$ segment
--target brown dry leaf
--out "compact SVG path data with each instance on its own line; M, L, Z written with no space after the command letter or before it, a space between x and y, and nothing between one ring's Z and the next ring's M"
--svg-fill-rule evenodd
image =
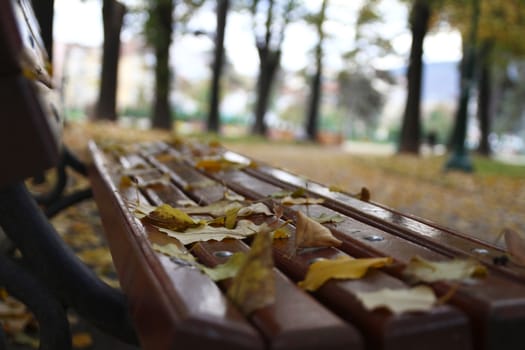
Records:
M267 226L256 235L245 261L239 270L227 292L228 297L240 308L243 313L247 315L256 310L275 303L275 282L273 268L271 229Z
M504 237L508 252L511 257L513 262L521 266L525 266L525 239L521 236L515 231L507 228L503 230Z
M416 256L411 259L404 272L408 277L417 281L432 282L447 280L464 280L473 277L485 277L488 273L486 268L475 260L469 259L455 259L448 261L435 262L429 261L418 256Z
M379 268L392 263L392 258L388 257L355 259L348 256L341 256L334 260L319 260L310 265L304 280L298 283L299 287L309 291L315 291L319 288L326 282L331 279L357 279L361 278L365 275L369 268Z
M229 210L238 209L237 216L242 217L248 216L256 214L263 214L267 216L273 215L267 206L262 203L254 203L249 205L245 205L239 202L219 201L206 206L191 207L181 208L179 209L190 215L203 215L207 214L216 217L226 216Z
M147 215L144 219L153 224L160 227L180 232L184 231L189 228L199 227L202 222L196 221L185 212L179 209L174 208L167 204L162 204L156 208L156 209L149 213Z
M297 214L295 242L296 247L328 247L340 245L342 242L333 236L330 230L321 224L299 211Z
M206 224L196 228L189 228L183 232L179 232L164 228L157 228L162 232L166 233L169 236L177 239L184 245L202 241L214 240L221 241L226 238L243 239L260 231L261 227L248 220L240 220L234 229L228 229L224 227L214 227Z
M433 290L427 286L422 285L407 289L391 289L387 288L371 292L359 292L355 293L357 298L362 302L366 309L371 310L378 308L386 308L396 314L407 312L421 312L430 310L435 304L437 300Z
M77 332L79 333L74 333L72 336L72 344L74 348L81 349L89 347L93 345L93 341L92 337L89 333L85 332Z

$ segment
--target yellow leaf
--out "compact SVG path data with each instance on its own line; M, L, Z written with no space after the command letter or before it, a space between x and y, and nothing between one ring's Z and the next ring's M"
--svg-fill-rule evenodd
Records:
M186 213L192 215L203 215L207 214L216 217L225 216L228 210L234 209L239 209L243 207L242 203L236 202L223 201L219 201L206 206L196 206L181 208L179 209Z
M132 186L135 184L131 178L130 176L126 175L122 175L119 184L120 188L127 188Z
M236 225L239 208L233 208L226 211L225 221L224 226L228 229L234 229Z
M386 308L394 313L429 311L437 301L434 291L428 286L421 285L408 289L383 289L371 292L357 292L356 296L368 310L373 310L377 308Z
M273 239L283 239L288 238L291 236L290 232L287 227L281 227L273 231Z
M74 348L78 348L80 349L89 347L93 344L93 340L91 335L89 333L85 332L80 332L72 335L72 344Z
M217 265L213 269L200 264L197 266L214 281L218 281L226 279L235 277L246 259L247 255L242 252L235 252L225 263Z
M521 266L525 266L525 239L518 234L517 232L510 229L504 229L504 236L507 248L508 251L512 259L512 261Z
M186 213L180 209L174 208L167 204L162 204L155 209L144 218L149 222L157 226L177 231L183 231L189 228L194 227L201 225L201 222L196 221L192 218Z
M358 279L363 277L369 268L379 268L387 265L392 262L392 258L388 257L355 259L347 256L341 256L334 260L319 260L310 265L304 280L298 283L299 287L309 291L315 291L327 281L331 279Z
M417 281L434 282L444 280L463 280L472 277L484 277L487 273L487 269L476 261L471 259L464 260L460 259L455 259L448 261L436 262L428 261L418 256L411 258L411 260L403 272L409 277Z
M301 212L297 212L295 243L296 247L328 247L340 245L342 242L333 236L329 229L317 222L311 219Z
M247 315L256 310L275 303L275 283L273 267L271 230L267 225L261 232L257 234L248 253L245 261L239 270L227 292L228 297L240 308L243 313Z
M344 191L345 190L341 187L336 185L332 185L328 187L330 192L334 192L343 193Z

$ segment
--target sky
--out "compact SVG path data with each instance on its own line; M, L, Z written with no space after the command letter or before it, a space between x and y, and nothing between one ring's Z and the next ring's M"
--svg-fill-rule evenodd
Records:
M55 41L63 43L78 43L90 46L101 45L103 39L100 6L100 1L55 0ZM331 0L328 15L329 19L324 28L329 35L325 48L325 64L328 69L338 70L344 68L344 63L341 59L342 53L353 48L352 39L354 35L355 8L359 6L360 0ZM376 68L385 69L398 68L406 64L410 47L411 37L407 27L407 8L396 0L383 0L380 7L385 19L385 23L376 29L383 37L391 40L396 53L383 58L375 58L369 62ZM225 44L227 55L238 73L253 76L257 73L258 61L249 17L232 11L229 15ZM186 68L182 74L189 78L198 79L208 77L209 71L203 71L202 67L208 64L209 56L205 55L214 47L212 41L206 37L182 36L178 35L174 43L175 63ZM311 56L309 52L315 44L316 37L311 28L302 23L293 23L288 29L283 46L282 67L290 71L300 70L311 65ZM425 62L457 61L461 56L461 38L457 32L444 29L430 34L425 41L424 58ZM203 11L190 24L192 28L213 31L215 24L215 16L212 11ZM306 6L314 10L320 6L321 0L305 0ZM137 34L125 30L122 35L122 40L127 40L131 36Z

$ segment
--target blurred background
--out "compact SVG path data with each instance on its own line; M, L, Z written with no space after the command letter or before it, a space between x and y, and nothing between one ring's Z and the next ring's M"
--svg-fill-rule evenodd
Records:
M448 1L444 0L302 0L137 0L105 1L55 0L53 57L55 77L61 88L66 115L70 119L117 119L123 123L145 128L152 126L175 129L179 133L213 131L228 135L258 134L274 138L315 140L320 142L343 144L347 141L371 141L388 145L384 151L420 152L422 144L430 144L437 153L454 144L453 135L458 123L465 123L464 140L467 148L523 161L525 128L523 89L523 43L519 38L525 30L525 10L518 0L491 1L485 0ZM104 75L116 74L114 107L107 103L108 91L100 97L103 55L118 55L118 64L110 64ZM104 38L111 42L108 51L104 53Z

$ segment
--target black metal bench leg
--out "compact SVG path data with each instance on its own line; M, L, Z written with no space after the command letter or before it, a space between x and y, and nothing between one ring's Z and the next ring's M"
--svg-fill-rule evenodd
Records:
M64 308L44 286L37 280L20 266L3 255L0 254L0 283L5 286L9 293L21 301L32 311L39 323L40 337L40 350L66 350L71 349L71 336L69 326Z
M23 183L19 183L0 189L0 225L8 236L20 250L35 275L56 295L67 305L73 307L81 316L90 321L100 329L129 343L136 344L136 338L128 312L125 296L121 292L110 287L104 283L76 257L72 251L66 246L42 212Z

